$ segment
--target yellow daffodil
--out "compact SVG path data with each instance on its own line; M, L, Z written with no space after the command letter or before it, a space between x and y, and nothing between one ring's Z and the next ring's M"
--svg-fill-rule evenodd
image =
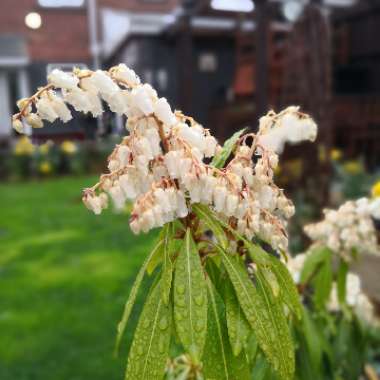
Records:
M46 175L51 173L52 171L52 166L49 161L44 161L40 163L39 168L39 172L42 174Z
M75 154L77 151L77 145L71 141L67 140L61 144L61 149L64 154L71 155Z
M343 164L343 168L345 172L349 174L354 175L361 173L363 170L362 164L359 161L355 160L350 160L352 161L347 161Z
M335 148L333 149L332 149L330 153L330 157L332 161L339 161L342 157L342 151L336 148Z
M18 156L27 155L31 155L33 154L35 150L35 146L33 144L27 136L22 136L24 137L19 138L14 147L13 152L14 154Z
M372 186L371 191L371 193L373 198L380 197L380 180L379 180Z

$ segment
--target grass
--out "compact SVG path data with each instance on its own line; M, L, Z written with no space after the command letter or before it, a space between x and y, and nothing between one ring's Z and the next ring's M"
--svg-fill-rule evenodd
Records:
M155 234L135 236L130 233L127 215L116 215L108 211L99 218L86 210L80 199L80 190L94 182L93 178L64 178L48 181L0 185L0 380L41 380L122 379L126 361L126 352L138 311L133 311L131 327L127 327L122 356L116 360L112 355L116 329L125 301L138 269L152 245Z

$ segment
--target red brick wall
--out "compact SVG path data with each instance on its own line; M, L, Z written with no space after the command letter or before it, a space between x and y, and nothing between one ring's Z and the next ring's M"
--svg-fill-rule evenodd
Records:
M37 0L0 0L0 34L11 33L20 34L24 35L27 40L29 55L33 61L58 61L75 62L88 60L90 57L88 47L88 38L86 14L86 9L68 9L62 10L42 8L38 6ZM40 13L42 18L42 27L36 30L32 30L25 26L24 19L26 14L33 11Z
M48 9L39 7L37 0L0 0L0 34L10 33L15 34L23 34L27 40L29 53L32 61L69 62L76 62L85 61L90 59L90 53L88 43L88 28L85 8L75 9ZM166 12L173 8L178 2L178 0L167 0L157 1L141 0L98 0L99 7L106 6L114 8L135 11L149 11ZM40 13L42 20L42 25L40 29L36 30L32 30L25 26L24 19L26 14L33 11Z

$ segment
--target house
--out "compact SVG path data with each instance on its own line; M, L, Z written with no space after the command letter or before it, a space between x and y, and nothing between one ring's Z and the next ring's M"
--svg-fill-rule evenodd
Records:
M30 96L32 91L46 83L47 72L55 67L71 70L72 66L87 67L97 67L103 55L107 54L108 49L118 43L118 39L125 29L124 18L112 17L121 11L142 13L147 16L144 21L150 23L150 18L170 12L177 2L172 0L20 0L1 0L0 5L0 142L5 146L15 133L11 127L11 115L16 111L16 101L20 98ZM50 127L39 130L33 130L33 138L43 140L50 136L60 140L62 134L77 138L83 138L94 134L96 124L84 117L70 121L65 129Z

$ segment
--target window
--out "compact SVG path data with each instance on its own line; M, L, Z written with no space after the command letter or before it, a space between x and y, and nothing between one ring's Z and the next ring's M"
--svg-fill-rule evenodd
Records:
M214 72L217 70L218 64L217 56L214 53L210 52L204 52L199 55L198 60L198 67L199 71L204 72Z
M38 4L42 7L49 8L60 8L64 7L71 8L76 8L83 7L84 5L85 0L38 0Z

